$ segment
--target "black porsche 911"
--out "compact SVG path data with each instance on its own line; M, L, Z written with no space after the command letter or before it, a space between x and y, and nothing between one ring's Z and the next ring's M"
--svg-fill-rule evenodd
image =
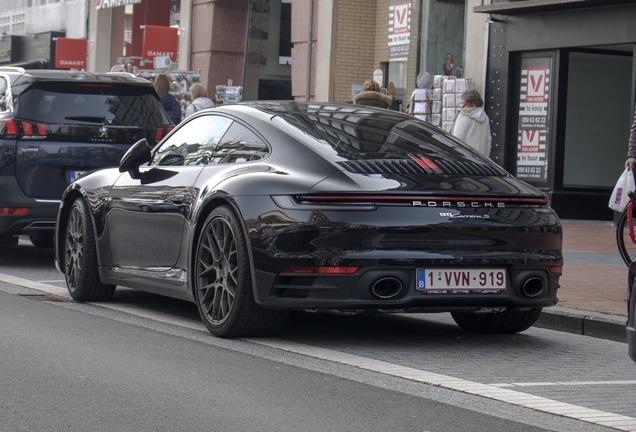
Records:
M224 105L201 111L185 120L153 149L142 139L125 154L119 167L93 171L70 184L62 198L56 226L56 267L63 273L71 296L78 301L107 301L119 285L195 302L208 331L219 337L259 336L275 331L290 310L368 312L450 312L458 325L468 332L509 333L524 331L535 323L543 308L555 305L562 267L562 228L544 193L518 179L440 129L400 112L346 104L266 101Z

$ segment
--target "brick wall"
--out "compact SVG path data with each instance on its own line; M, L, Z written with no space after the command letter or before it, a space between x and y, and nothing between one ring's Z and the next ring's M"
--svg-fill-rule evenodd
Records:
M381 66L375 57L377 32L378 28L376 24L377 6L378 1L383 2L388 0L348 0L336 2L336 35L334 73L334 101L343 102L351 101L351 84L361 84L367 79L372 79L373 71Z

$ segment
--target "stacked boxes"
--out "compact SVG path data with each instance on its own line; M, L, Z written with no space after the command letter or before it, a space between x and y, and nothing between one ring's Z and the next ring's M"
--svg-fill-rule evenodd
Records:
M431 123L442 128L447 132L451 132L457 109L461 106L461 94L465 91L474 89L474 83L472 79L464 78L457 78L453 76L435 75L433 82L433 87L431 94L430 109L431 107L430 122Z

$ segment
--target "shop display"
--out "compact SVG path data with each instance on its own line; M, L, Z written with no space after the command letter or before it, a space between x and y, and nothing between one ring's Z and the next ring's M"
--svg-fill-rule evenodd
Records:
M439 75L435 75L433 79L432 99L431 108L431 123L441 128L450 133L452 129L456 113L462 102L461 96L464 92L475 88L473 79L467 78L458 78L454 76Z

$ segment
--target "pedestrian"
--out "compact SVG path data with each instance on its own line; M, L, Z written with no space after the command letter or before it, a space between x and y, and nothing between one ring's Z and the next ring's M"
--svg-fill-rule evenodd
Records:
M625 163L625 168L633 170L634 166L636 162L636 112L635 112L631 128L628 149L628 157Z
M177 100L175 96L170 93L170 78L165 74L158 74L154 80L154 87L159 96L163 107L171 121L175 124L178 124L182 119L182 112L180 103Z
M483 108L483 101L478 91L474 90L470 90L462 93L461 98L462 104L458 109L452 127L452 134L488 158L491 152L492 140L489 118Z
M378 83L373 80L366 80L362 87L362 91L355 95L353 100L354 104L386 108L390 107L393 101L393 99L389 95L382 93Z
M190 88L190 93L192 102L186 109L185 116L188 117L198 111L202 109L214 107L215 103L209 98L206 87L199 83L194 83Z

